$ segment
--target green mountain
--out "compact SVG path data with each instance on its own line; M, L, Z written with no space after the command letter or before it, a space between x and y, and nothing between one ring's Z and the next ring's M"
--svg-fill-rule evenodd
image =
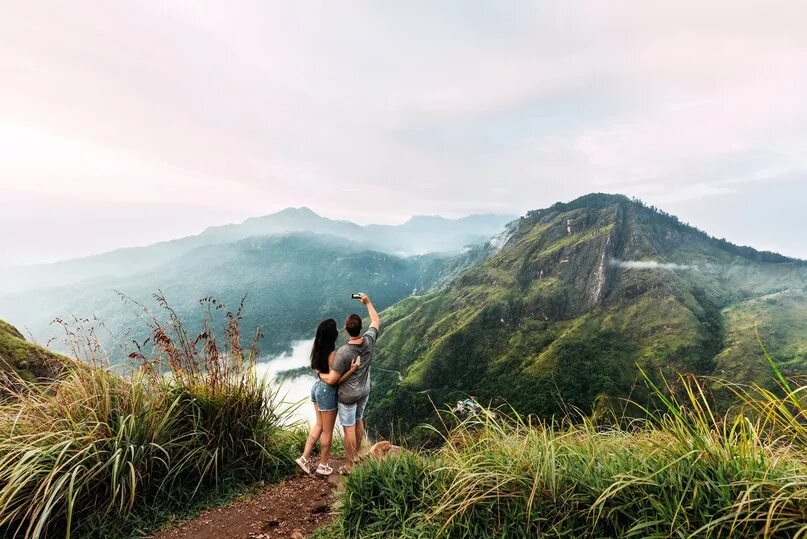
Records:
M515 217L491 214L473 215L459 219L449 219L432 216L417 216L402 225L374 225L362 226L346 221L328 219L317 214L308 208L286 208L274 214L248 219L241 223L210 227L199 234L141 247L125 248L97 255L54 263L0 269L0 294L39 289L78 283L94 279L124 277L157 270L161 267L199 248L236 242L250 237L305 232L330 235L361 244L367 249L402 256L407 256L438 252L460 252L465 246L486 241Z
M643 398L639 367L654 376L673 380L677 372L717 375L731 380L765 382L771 373L758 344L755 327L786 374L807 373L807 263L775 254L737 246L711 237L665 213L622 196L594 194L527 214L510 226L508 241L497 254L462 272L445 287L427 295L409 298L383 312L384 329L373 374L375 385L369 421L383 433L404 432L434 416L433 403L438 407L469 394L483 401L506 401L520 411L547 417L573 406L589 413L595 408L619 405L621 397Z
M246 294L243 327L253 329L259 325L266 336L260 348L267 354L289 350L294 339L311 338L318 321L331 317L341 319L359 307L350 297L352 292L365 291L373 295L379 305L391 305L416 292L422 292L484 256L480 249L471 250L458 258L435 255L402 257L368 249L361 244L335 237L309 233L296 233L277 236L260 236L229 243L200 247L152 270L125 277L92 280L77 285L52 288L0 296L0 314L21 322L43 343L62 334L63 329L50 323L56 317L96 318L107 328L98 332L108 350L119 360L127 355L116 344L131 347L133 339L141 342L148 334L146 325L137 317L142 314L136 306L122 301L116 290L162 314L151 296L160 289L172 306L191 329L198 329L203 313L198 300L211 295L233 310Z
M51 379L57 375L69 360L44 348L29 342L25 338L16 328L0 319L0 375L5 375L13 373L27 381L39 379Z

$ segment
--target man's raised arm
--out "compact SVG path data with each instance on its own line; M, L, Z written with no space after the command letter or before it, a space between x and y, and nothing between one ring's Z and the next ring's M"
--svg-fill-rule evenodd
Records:
M366 307L371 320L370 327L375 328L376 330L380 329L381 322L379 316L370 299L366 294L361 294L361 300Z

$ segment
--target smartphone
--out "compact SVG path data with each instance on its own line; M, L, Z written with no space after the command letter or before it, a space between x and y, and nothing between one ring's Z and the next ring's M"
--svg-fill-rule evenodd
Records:
M354 299L360 300L361 298L361 294L357 293L355 293L351 295L351 298Z

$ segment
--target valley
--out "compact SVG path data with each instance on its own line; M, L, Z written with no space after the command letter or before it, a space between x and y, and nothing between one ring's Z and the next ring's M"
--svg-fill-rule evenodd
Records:
M130 537L140 525L151 529L249 489L254 495L165 530L164 534L192 534L214 520L218 529L238 520L240 529L316 530L320 537L342 537L358 518L387 533L440 534L434 527L475 522L489 532L501 526L478 499L465 512L452 504L476 491L457 489L451 481L475 482L475 468L497 481L524 482L521 469L511 469L513 453L519 468L556 454L546 470L532 470L526 475L552 489L554 469L570 486L542 501L541 514L570 515L569 529L627 529L631 522L589 520L590 509L605 499L633 508L638 497L609 491L618 476L646 465L655 474L689 457L691 443L703 444L703 452L743 449L741 460L728 460L740 482L756 473L743 467L747 459L784 478L792 472L773 453L782 428L798 443L804 427L787 414L803 405L786 384L807 374L807 262L718 240L655 208L619 195L593 194L526 214L460 251L402 256L369 248L360 242L311 230L252 236L227 243L198 246L150 270L0 295L0 313L36 334L54 338L66 330L96 361L89 367L28 341L16 328L0 321L5 415L24 418L25 431L7 422L7 480L23 485L29 476L14 473L32 451L58 463L63 455L116 456L129 440L160 439L163 453L131 453L133 475L96 481L93 474L81 474L85 492L102 493L110 479L128 489L162 493L161 484L181 475L182 487L171 490L169 511L150 504L108 510L97 524L101 530L125 522ZM384 460L365 462L342 483L335 495L302 477L291 478L306 433L299 426L312 419L307 368L313 326L320 320L358 310L349 293L366 290L383 309L367 423L372 436L401 442L414 451ZM337 508L326 519L292 510L265 519L260 505L311 493ZM70 527L71 504L51 506L31 495L41 530ZM502 507L526 515L526 530L545 529L528 492L519 487ZM719 516L736 496L728 493L688 528L720 528ZM739 403L768 419L764 427L748 428L744 414L714 418ZM205 471L219 456L224 451L228 491ZM386 512L368 513L370 489L388 490ZM447 411L467 397L483 405L466 418ZM579 511L566 512L555 500L570 493L585 502ZM53 482L60 467L38 467L29 481ZM75 510L79 530L97 529L91 511ZM651 500L658 489L642 481L629 486ZM258 351L245 348L258 325L265 336ZM18 526L27 519L22 508L8 516L6 526ZM201 481L205 492L190 513L183 502L194 498ZM757 518L741 516L744 529L755 530ZM49 324L56 313L74 313L61 324ZM178 463L159 468L165 451ZM254 490L261 480L288 480ZM57 484L52 496L72 496ZM733 433L728 439L718 431L725 423ZM420 503L423 492L441 504ZM666 486L680 480L673 476L658 481ZM49 435L54 416L61 429ZM684 468L700 470L697 458Z
M203 322L198 300L210 296L232 310L244 296L243 327L260 327L265 336L260 346L267 357L296 353L295 340L308 338L317 321L329 317L340 319L356 307L348 295L355 290L366 290L379 305L385 306L370 419L380 434L407 433L433 416L433 405L441 407L470 395L490 404L508 403L521 412L549 417L571 407L585 413L613 408L628 396L642 400L640 368L658 380L674 378L679 372L720 376L736 382L768 383L773 379L757 341L757 331L786 375L807 373L807 265L802 261L734 245L713 238L660 211L621 196L594 194L530 213L492 231L493 217L455 221L412 219L392 242L393 227L368 227L396 250L418 250L429 241L413 241L435 226L431 241L447 247L450 238L489 238L459 253L453 252L400 256L365 247L365 227L323 219L308 210L289 210L222 229L210 229L200 236L223 240L253 233L308 227L306 231L251 236L233 241L196 247L151 270L118 277L94 278L73 284L0 295L0 312L57 350L66 351L59 338L65 328L51 323L56 316L94 326L114 364L124 366L135 342L144 343L149 332L140 319L143 306L160 314L151 295L159 290L182 318L194 326Z
M369 421L382 437L397 433L416 441L416 426L435 420L434 410L470 395L492 405L511 404L517 411L547 418L574 409L586 414L621 408L628 397L644 403L643 371L656 380L672 380L680 373L716 376L735 382L769 384L774 379L757 340L757 332L787 377L807 373L807 263L715 239L663 212L619 195L592 194L531 213L492 230L493 217L461 220L413 219L393 236L393 227L365 227L321 218L309 210L289 210L222 229L210 229L201 236L223 240L253 233L308 227L302 231L249 236L244 239L195 247L150 270L117 277L99 277L72 284L0 295L0 313L61 352L66 350L59 338L65 327L50 323L56 316L94 326L113 364L124 369L135 343L147 343L148 329L141 321L143 307L162 316L152 296L158 289L189 327L199 326L205 317L198 300L211 297L231 310L245 297L242 326L261 329L263 357L303 357L297 340L310 339L313 326L326 317L341 319L356 307L349 293L363 289L382 307L384 324L373 379L375 386ZM366 230L396 250L416 251L431 242L446 248L453 238L488 238L459 252L460 242L453 242L454 251L402 256L366 247ZM299 358L289 369L305 366Z
M244 323L250 327L261 327L266 337L262 344L264 352L272 354L290 350L292 341L309 337L319 320L330 317L343 318L355 306L349 295L359 289L375 295L381 305L390 305L414 293L421 293L473 263L478 249L461 254L434 254L404 257L368 249L364 245L333 236L306 231L268 236L257 236L224 244L199 247L153 269L126 276L89 279L78 283L0 295L0 314L30 331L38 342L66 351L63 341L64 329L52 321L57 318L88 320L87 324L98 326L97 333L110 355L113 364L122 364L132 349L133 341L142 342L148 334L141 320L142 310L129 299L157 312L153 294L160 290L180 315L198 324L202 319L197 300L212 296L233 310L245 296Z

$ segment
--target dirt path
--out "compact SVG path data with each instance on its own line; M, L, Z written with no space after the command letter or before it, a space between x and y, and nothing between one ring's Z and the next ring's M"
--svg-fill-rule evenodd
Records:
M154 539L249 539L302 538L328 523L333 518L332 507L339 482L339 475L335 472L327 479L299 474L289 478L280 483L268 485L260 491L246 499L237 500L228 505L204 511L188 522L170 527L155 534ZM334 459L331 463L335 471L342 463Z

